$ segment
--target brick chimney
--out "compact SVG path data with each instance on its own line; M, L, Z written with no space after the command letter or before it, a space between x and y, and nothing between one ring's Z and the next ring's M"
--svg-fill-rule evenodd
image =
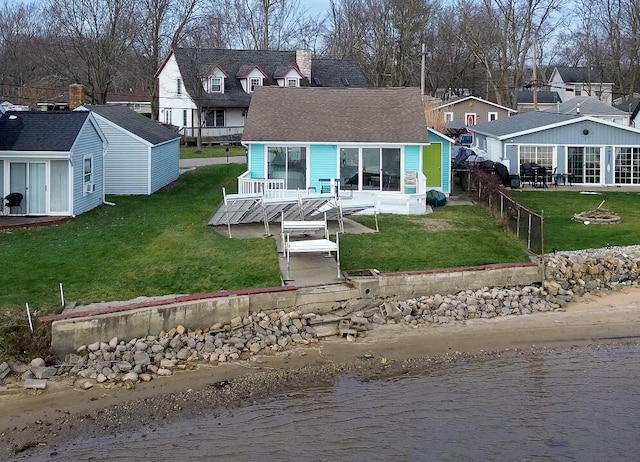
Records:
M69 109L73 110L80 106L84 105L84 92L83 85L75 83L77 84L71 84L68 91L69 99Z
M302 75L308 79L310 84L312 82L311 70L312 62L312 54L311 50L296 50L296 63Z

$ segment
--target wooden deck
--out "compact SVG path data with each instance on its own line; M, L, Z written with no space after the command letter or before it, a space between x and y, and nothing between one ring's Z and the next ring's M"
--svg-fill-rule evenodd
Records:
M68 217L44 217L40 216L36 217L24 216L0 216L0 232L5 232L13 230L24 229L39 227L59 225L68 221L72 218Z

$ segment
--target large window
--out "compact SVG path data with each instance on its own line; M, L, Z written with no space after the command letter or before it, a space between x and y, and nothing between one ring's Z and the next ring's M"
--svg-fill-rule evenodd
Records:
M578 183L597 184L601 182L601 147L568 147L567 163L568 165L568 172L572 177L573 182Z
M221 109L209 109L204 111L204 116L203 120L204 124L203 126L208 127L225 127L225 111Z
M275 147L268 147L267 171L269 179L281 179L285 180L285 189L306 189L307 156L305 147Z
M552 146L519 146L520 158L520 165L527 164L536 164L546 168L549 172L553 167L553 154L554 150Z
M400 148L388 148L367 147L363 148L340 148L340 177L342 189L387 191L400 191L400 163L401 153Z
M623 147L615 149L615 175L614 182L617 184L640 184L640 147Z

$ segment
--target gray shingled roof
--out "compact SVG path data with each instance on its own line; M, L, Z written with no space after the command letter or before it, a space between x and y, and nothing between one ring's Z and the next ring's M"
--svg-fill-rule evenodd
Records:
M546 111L532 111L521 113L507 118L478 125L472 127L472 131L489 136L500 137L559 123L578 118L577 116Z
M560 99L557 91L542 90L538 90L537 95L537 102L541 104L547 104L554 103L560 101ZM518 103L527 104L533 104L533 91L518 91Z
M0 151L55 151L66 152L70 151L89 115L89 112L48 112L8 111L0 117Z
M176 48L174 52L187 92L191 95L197 94L193 89L194 81L193 77L194 62L206 67L219 66L229 77L225 79L225 92L221 94L205 94L204 101L204 107L227 107L248 108L251 100L251 94L247 94L242 88L240 80L236 77L241 73L246 72L247 66L256 65L267 75L264 81L264 86L277 86L277 82L274 77L282 68L286 68L296 65L296 51L288 51L240 50ZM368 87L366 80L354 61L319 58L313 57L311 65L312 80L318 80L321 85L309 81L305 77L301 81L301 86L342 87L341 77L347 78L351 87Z
M157 122L153 121L146 117L125 106L111 105L86 105L85 108L90 110L137 136L154 145L166 142L180 137L180 135L168 129Z
M580 83L593 82L612 83L613 81L606 71L602 71L596 68L590 67L569 67L557 66L556 68L565 83Z
M622 103L613 106L626 113L630 112L632 117L635 117L638 113L640 109L640 98L636 97L625 101Z
M553 112L557 112L563 114L569 114L578 115L578 104L580 108L579 116L625 116L628 114L591 96L576 96L551 108L546 109L546 111Z
M428 137L424 109L419 88L356 89L314 88L291 88L265 87L256 89L248 114L242 140L258 142L267 141L311 142L398 143L428 143Z

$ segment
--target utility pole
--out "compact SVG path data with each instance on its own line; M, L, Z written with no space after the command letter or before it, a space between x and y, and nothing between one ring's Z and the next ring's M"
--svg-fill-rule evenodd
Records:
M537 59L537 44L536 37L534 34L533 43L533 110L536 111L538 110L538 92L537 71L537 67L536 63Z
M421 95L423 102L425 98L425 78L426 56L425 58L426 52L426 45L422 42L421 49Z

